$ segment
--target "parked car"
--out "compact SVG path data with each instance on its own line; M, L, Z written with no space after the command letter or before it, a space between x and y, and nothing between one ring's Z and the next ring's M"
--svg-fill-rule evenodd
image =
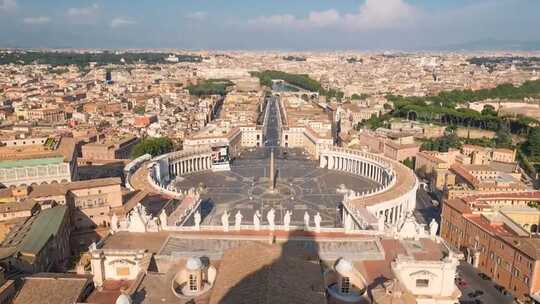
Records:
M470 298L475 298L484 294L484 292L480 290L476 290L467 294Z
M506 289L503 286L496 284L494 286L495 290L496 289L500 292L504 294L508 294L507 293Z
M490 280L490 277L483 273L479 273L478 276L484 280Z

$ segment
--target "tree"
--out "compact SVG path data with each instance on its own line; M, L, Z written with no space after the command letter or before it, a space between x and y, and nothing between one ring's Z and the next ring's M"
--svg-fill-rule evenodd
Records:
M540 128L536 127L538 128L533 128L529 134L527 140L525 144L525 148L527 155L534 158L539 157L540 157Z
M449 125L451 126L448 126L445 128L445 132L449 134L452 134L456 132L457 130L457 126L453 125Z
M403 159L402 163L409 168L414 170L414 168L415 160L410 158L408 158L404 160Z
M507 129L503 128L502 128L498 130L495 136L495 143L496 147L501 148L508 148L512 147L512 137L510 133Z
M360 100L367 99L369 96L369 94L362 93L360 94L355 93L351 95L351 99L354 100Z
M450 135L445 135L439 138L425 141L421 146L421 150L435 151L444 152L448 152L450 148L461 148L462 145L459 138L454 134L448 134Z
M159 138L145 138L135 145L131 154L131 158L136 158L145 154L150 154L154 156L160 155L166 153L171 152L173 148L173 144L172 140L166 137Z
M228 87L232 86L234 84L230 80L224 79L208 79L201 82L195 85L189 85L187 88L190 94L196 96L219 95L225 95Z
M134 109L134 113L141 115L143 115L145 112L145 106L136 106Z
M483 108L481 112L482 116L483 115L497 116L497 112L496 112L494 107L492 105L486 104Z

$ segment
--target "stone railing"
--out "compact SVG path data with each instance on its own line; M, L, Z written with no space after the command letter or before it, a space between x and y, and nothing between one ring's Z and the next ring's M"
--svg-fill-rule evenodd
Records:
M125 179L125 187L132 191L134 191L135 190L130 181L131 176L135 171L139 169L142 164L151 159L151 155L149 154L145 154L135 159L126 165L123 170Z
M292 232L303 231L311 233L341 233L349 235L362 235L377 236L385 234L376 230L359 230L361 229L347 231L345 228L335 227L321 227L319 228L310 226L310 227L292 225L287 228L283 225L275 225L273 230L270 225L261 225L257 230L254 225L241 225L238 231L234 225L228 227L228 232L241 231L257 231L270 233L276 231L285 231ZM168 226L163 229L167 231L184 232L194 232L198 231L207 232L215 232L224 231L224 227L219 225L200 225L199 227L193 226Z
M172 198L181 199L184 195L180 192L173 191L168 189L161 185L155 180L151 171L148 172L147 179L148 183L159 193L165 194L167 196ZM156 165L158 164L153 164Z

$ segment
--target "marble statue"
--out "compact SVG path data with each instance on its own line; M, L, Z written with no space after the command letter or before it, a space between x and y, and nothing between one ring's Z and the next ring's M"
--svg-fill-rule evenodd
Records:
M243 218L243 216L239 210L238 210L235 216L235 230L239 231L241 227L241 222Z
M229 215L227 211L225 210L221 217L221 220L223 228L224 231L227 232L229 231Z
M421 230L423 229L416 221L412 212L408 212L405 219L404 223L399 227L397 227L397 232L399 239L413 239L418 240L421 235L422 231Z
M310 217L307 211L305 211L304 216L304 224L306 229L309 228Z
M380 216L377 221L378 227L377 227L379 232L384 232L385 228L385 218L384 216Z
M275 211L272 207L269 212L267 214L267 220L269 224L270 228L270 230L274 230L275 228Z
M345 232L348 233L352 231L353 229L353 224L351 215L347 213L345 216L344 220L344 224Z
M92 251L97 250L97 245L95 241L91 243L89 247L89 251Z
M140 203L130 211L128 215L128 221L127 228L129 232L147 232L147 224L151 217L147 214L146 209L145 209Z
M430 232L430 236L433 238L436 237L439 226L439 225L434 218L432 220L429 225Z
M317 234L318 233L320 233L321 223L322 219L320 214L318 211L314 217L315 226Z
M160 225L163 230L165 230L167 225L167 215L165 209L162 209L162 210L159 215L159 219Z
M118 218L114 212L111 218L111 224L110 224L112 232L114 233L115 232L118 230Z
M287 210L285 213L283 221L284 225L284 229L287 231L289 231L291 219L291 215L292 215L291 211Z
M201 216L200 212L197 210L194 215L194 222L195 228L196 230L200 230Z
M253 218L254 229L257 231L261 230L260 229L260 224L261 214L259 210L258 210L254 213Z

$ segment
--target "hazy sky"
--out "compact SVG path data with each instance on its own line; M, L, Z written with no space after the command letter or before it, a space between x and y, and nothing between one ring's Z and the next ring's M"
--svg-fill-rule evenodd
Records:
M279 49L294 50L317 49L417 49L434 48L480 40L540 41L540 0L106 0L87 1L81 0L0 0L0 47L64 47L131 48L242 49Z

